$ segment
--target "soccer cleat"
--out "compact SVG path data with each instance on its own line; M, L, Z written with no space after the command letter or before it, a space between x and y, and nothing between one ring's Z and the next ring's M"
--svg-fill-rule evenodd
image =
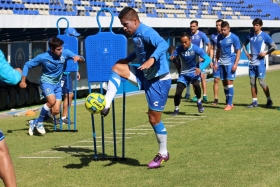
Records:
M184 98L186 99L190 99L190 94L186 94Z
M266 108L272 108L273 103L271 99L267 101Z
M36 127L37 131L41 134L45 134L47 132L45 130L42 122L38 122L40 123L37 123Z
M105 108L101 111L101 115L105 117L109 114L110 108Z
M160 167L160 165L165 161L166 163L169 159L169 154L168 152L166 157L163 157L159 152L155 157L148 165L149 168L156 168Z
M203 113L204 111L204 106L203 108L202 103L197 103L198 111L199 113Z
M202 102L207 102L208 101L207 96L203 96L203 98Z
M169 115L174 116L175 116L179 114L179 110L174 110L174 112Z
M253 108L258 107L258 103L255 101L251 103L251 104L245 107L249 108Z
M227 106L223 109L226 111L232 110L233 106L231 105L225 105Z
M29 123L29 131L28 131L30 136L33 136L33 132L36 125L36 120L30 120Z
M213 106L217 106L218 104L218 99L214 99L214 102L212 104Z
M71 121L67 116L66 118L62 120L63 125L64 124L68 124L68 122L69 120L71 125L72 124L74 123L72 122Z
M193 102L197 102L197 100L198 100L196 96L195 96L190 100Z

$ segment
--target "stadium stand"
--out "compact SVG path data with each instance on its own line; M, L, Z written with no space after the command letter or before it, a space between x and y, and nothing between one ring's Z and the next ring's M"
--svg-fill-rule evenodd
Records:
M208 19L253 19L258 17L264 20L279 20L279 14L280 8L278 4L268 0L212 0L208 1L204 0L128 0L90 0L86 1L80 0L1 0L0 9L0 14L36 15L47 15L70 16L96 16L97 11L103 7L110 8L116 17L123 6L130 6L136 9L139 13L140 17L176 18L189 18L193 19L197 18ZM107 12L102 15L106 16Z
M170 42L175 45L181 32L188 30L189 24L191 20L196 19L199 21L199 29L209 35L215 31L215 22L218 18L229 20L232 32L237 32L241 40L249 32L252 20L257 17L264 20L264 30L271 35L280 34L279 23L279 4L280 0L274 3L269 0L172 0L0 0L0 13L1 17L0 36L0 46L7 59L13 67L22 67L25 62L30 58L34 57L33 52L37 54L41 51L35 51L38 49L45 51L47 42L50 37L57 35L56 21L62 17L66 17L70 21L70 26L76 28L81 35L79 38L80 54L83 55L83 41L87 36L95 34L99 31L96 21L96 15L99 10L104 7L110 9L115 17L117 16L124 6L132 6L138 13L142 22L153 27L157 32ZM28 80L28 87L25 89L21 89L17 86L11 87L0 82L0 110L43 103L37 80L39 71L34 69ZM87 85L86 72L81 72L82 77L79 83L77 97L84 97L88 93L87 89ZM102 31L106 31L111 19L110 13L106 12L100 14L101 18ZM119 21L114 20L113 27L113 32L117 34L125 34ZM66 22L60 22L61 33L66 27ZM278 62L280 58L276 53L270 58ZM85 66L81 65L80 71L86 70ZM94 88L98 88L99 84L94 84ZM280 40L275 43L280 46ZM245 66L240 68L245 70L246 63Z

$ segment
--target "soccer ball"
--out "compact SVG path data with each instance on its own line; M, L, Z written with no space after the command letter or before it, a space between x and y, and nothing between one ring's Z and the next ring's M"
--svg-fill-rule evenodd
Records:
M104 108L106 104L106 101L104 95L103 95L99 93L93 93L89 94L86 98L85 103L85 107L89 112L93 114L100 113Z

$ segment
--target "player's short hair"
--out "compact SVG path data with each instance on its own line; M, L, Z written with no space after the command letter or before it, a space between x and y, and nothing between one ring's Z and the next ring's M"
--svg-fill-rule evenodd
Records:
M189 34L190 33L184 32L181 33L181 39L182 37L186 37L190 39L191 39L191 38Z
M189 23L191 24L196 23L196 25L198 25L198 21L197 20L193 20Z
M167 49L168 53L170 53L171 55L172 51L173 51L177 48L176 47L172 45L170 47L169 45L168 51Z
M119 19L128 18L129 20L133 20L131 19L136 18L138 21L139 19L137 12L132 8L127 6L128 7L124 7L120 12L118 16Z
M252 23L254 25L259 24L261 27L263 24L263 23L262 19L258 18L255 18Z
M221 19L219 19L215 21L217 22L215 23L219 22L223 22L223 20Z
M223 21L221 24L221 28L229 27L229 23L227 21Z
M65 42L57 37L53 37L49 40L48 44L50 49L56 49L58 47L62 46L64 43Z

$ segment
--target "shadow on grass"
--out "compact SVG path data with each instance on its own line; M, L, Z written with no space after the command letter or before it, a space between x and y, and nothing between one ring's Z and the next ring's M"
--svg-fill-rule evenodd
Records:
M183 116L183 115L188 116L201 116L201 114L197 113L199 114L189 113L182 111L183 112L179 112L178 115ZM172 115L173 111L163 111L164 114L172 116L171 113Z
M115 164L123 164L133 166L139 166L143 167L143 166L147 167L147 165L139 164L141 163L137 160L132 158L127 158L115 157L105 154L98 153L97 156L94 156L94 153L92 149L80 148L73 147L69 146L70 147L63 147L52 148L53 150L58 151L64 152L70 154L74 157L75 157L79 158L81 162L77 164L69 164L65 166L64 167L64 168L71 169L79 169L87 166L93 161L97 162L96 161L100 162L105 161L110 161L110 163L105 164L104 167L111 166Z

